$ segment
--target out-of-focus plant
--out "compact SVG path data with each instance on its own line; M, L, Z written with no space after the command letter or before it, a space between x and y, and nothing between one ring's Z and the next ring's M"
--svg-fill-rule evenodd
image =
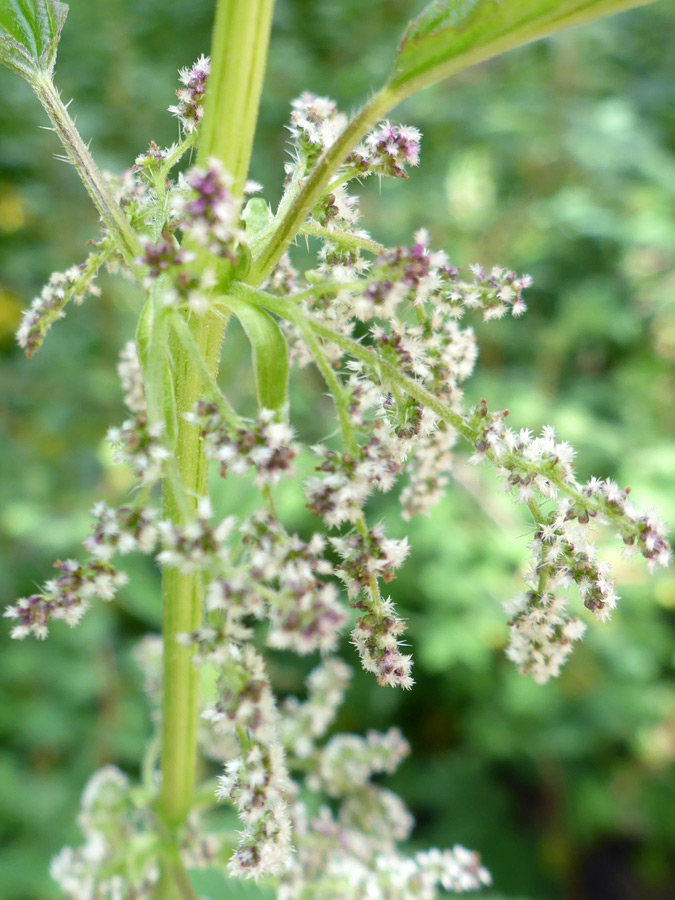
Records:
M100 172L52 82L56 51L67 8L54 0L5 0L0 6L0 59L32 86L101 216L102 232L85 262L53 277L25 315L17 339L31 357L70 302L95 293L100 269L122 269L146 293L135 339L122 350L119 372L130 417L107 437L137 477L136 489L119 509L97 504L85 562L57 561L58 576L8 608L15 638L46 637L51 618L77 625L92 599L111 600L126 578L111 561L134 550L155 556L163 571L163 637L145 639L138 651L157 727L136 786L117 768L101 769L86 788L80 822L88 841L78 850L67 848L53 861L53 875L71 898L196 897L187 869L207 866L275 885L281 898L342 897L432 898L440 891L475 890L490 882L477 854L462 847L405 855L397 846L409 836L413 821L401 801L371 778L394 770L408 749L399 731L327 737L350 673L332 654L347 621L362 665L384 686L411 688L413 663L403 644L404 622L382 591L408 555L408 540L387 538L384 525L366 521L369 499L406 479L400 494L403 520L429 511L447 488L458 437L472 446L471 464L493 463L503 488L528 508L534 525L532 568L523 594L506 604L512 636L507 655L540 684L556 675L586 625L567 611L566 590L575 586L586 608L605 621L618 601L609 565L599 559L592 532L596 522L611 525L627 550L644 556L651 571L670 560L664 527L652 511L642 512L614 481L576 478L572 447L547 426L539 436L506 427L507 411L491 412L485 400L466 409L462 388L477 359L474 332L458 322L479 310L484 321L525 313L524 291L532 280L503 268L473 265L464 276L420 228L409 247L384 248L359 226L358 198L345 187L372 176L402 178L419 162L420 133L382 118L416 91L500 52L574 24L638 4L631 2L434 2L408 27L387 82L351 121L328 99L305 93L291 106L291 150L281 202L274 213L247 178L274 3L227 0L218 4L211 57L182 72L174 113L181 125L181 141L165 149L153 144L120 179ZM289 364L317 366L334 403L339 433L304 448L290 425ZM234 409L216 380L223 340L230 317L237 318L250 343L258 411L247 419ZM307 680L307 699L275 702L262 647L324 656ZM288 531L277 511L275 489L310 463L315 468L300 490L324 529L306 540ZM222 478L252 478L260 507L250 515L216 515L207 482L210 462ZM244 827L238 835L211 827L207 812L215 799L230 800ZM287 252L298 235L319 239L320 250L301 274ZM217 785L196 785L197 748L225 765ZM196 166L171 174L195 150Z

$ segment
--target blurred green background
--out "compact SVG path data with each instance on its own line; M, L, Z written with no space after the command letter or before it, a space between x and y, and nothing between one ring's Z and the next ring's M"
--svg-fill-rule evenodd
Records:
M456 264L502 264L535 276L525 319L477 326L482 356L466 395L510 408L515 426L553 424L579 449L579 474L615 478L674 521L675 223L673 4L660 3L508 54L412 99L394 116L424 132L422 165L406 183L367 184L362 201L365 225L383 242L405 242L423 224ZM503 655L508 633L500 603L514 594L527 556L528 524L496 490L488 472L470 470L460 459L452 492L431 518L403 526L391 497L374 504L396 536L408 532L414 551L392 591L409 623L418 683L410 695L377 688L369 675L357 674L339 725L351 731L400 723L415 751L392 781L417 815L419 845L460 843L480 849L501 894L532 900L665 900L673 896L675 845L675 583L667 573L650 580L641 561L623 562L616 542L607 543L624 599L610 624L592 628L558 680L542 688L517 675ZM78 554L94 500L120 501L130 484L126 471L112 465L102 436L123 414L114 361L123 342L132 336L140 295L123 280L105 277L103 298L73 309L29 363L12 338L21 310L51 274L83 258L85 241L96 234L96 217L74 173L51 156L59 149L26 85L3 70L0 86L0 599L8 603L48 577L53 559ZM159 626L158 576L145 559L130 560L131 583L114 606L97 606L74 632L57 625L46 644L9 642L7 626L0 629L0 897L4 900L50 900L58 895L47 877L48 858L65 843L80 840L74 820L80 792L92 769L113 760L134 774L150 726L131 652L137 637ZM73 0L59 56L58 81L101 165L119 172L153 139L162 144L175 140L178 126L164 110L173 100L177 70L208 50L212 3L201 0ZM384 75L403 24L422 4L401 0L366 4L359 0L279 0L252 175L274 202L279 196L289 102L303 90L331 95L350 111ZM296 375L294 425L315 437L329 412L313 372ZM234 328L225 350L223 381L246 383L246 346ZM298 691L306 665L277 654L273 673L281 691ZM314 525L297 501L282 500L292 526L308 532Z

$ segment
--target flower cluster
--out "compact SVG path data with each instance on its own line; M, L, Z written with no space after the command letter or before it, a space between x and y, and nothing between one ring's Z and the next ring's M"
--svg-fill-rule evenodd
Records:
M159 876L158 855L160 839L156 831L153 814L134 798L135 787L121 770L113 766L106 766L91 777L84 790L78 823L85 837L85 843L77 848L65 847L53 858L50 870L52 876L69 900L150 900L155 894ZM204 868L213 864L220 849L220 841L216 834L206 832L199 817L192 812L181 840L181 850L187 865L193 868Z
M376 488L384 492L390 489L403 468L404 448L401 441L392 432L385 419L380 419L367 444L354 450L340 453L321 445L316 445L312 448L321 461L316 468L317 474L306 480L305 495L308 508L323 519L327 527L334 528L346 523L354 523L358 521L368 498Z
M141 900L152 897L160 873L156 861L147 859L138 866L142 858L142 843L148 832L149 814L135 811L129 795L130 783L125 774L113 766L108 766L93 775L83 793L79 823L87 842L79 848L64 847L52 861L50 872L67 897L73 900L112 900L117 897L132 896ZM135 857L138 870L136 876L130 881L125 861L126 856ZM120 846L124 848L124 854L120 854Z
M144 383L136 343L130 340L121 351L117 370L120 380L125 404L132 413L138 414L147 412Z
M415 127L394 125L384 121L378 128L367 136L363 144L350 154L346 161L346 166L353 169L359 176L374 175L407 178L406 166L416 167L419 163L421 134Z
M322 664L311 672L306 682L308 696L306 701L301 702L295 697L288 697L281 706L280 736L283 744L295 759L304 760L312 756L316 749L316 741L327 733L343 700L352 674L350 668L338 658L327 658Z
M55 322L65 316L65 307L70 300L80 305L87 295L97 296L101 293L94 281L101 267L111 255L111 246L103 241L96 250L92 252L84 263L73 266L63 273L53 273L48 282L24 314L16 336L19 346L23 348L29 358L40 349L48 331Z
M331 146L347 122L346 116L338 111L335 103L327 98L318 97L306 91L298 98L292 102L291 123L289 128L297 154L297 161L305 171L311 167L325 149Z
M229 554L227 541L235 525L234 516L227 517L214 526L212 521L214 514L209 498L204 497L199 499L196 515L194 520L184 525L165 520L158 523L163 548L157 556L158 562L163 566L177 568L185 574L211 568L216 562L229 562Z
M146 271L146 283L148 287L163 275L169 276L170 284L162 288L162 303L167 306L187 305L191 311L200 314L209 309L211 295L217 282L216 268L219 260L226 260L234 264L238 262L244 235L240 222L240 202L231 194L232 179L216 158L210 160L206 169L194 167L179 176L178 185L171 190L171 216L159 238L143 238L143 252L136 262ZM203 270L197 269L194 264L199 249L206 249L211 256L215 266ZM182 243L175 237L178 230L182 235Z
M330 538L331 544L342 561L335 572L345 582L350 597L356 597L364 589L372 585L374 579L381 578L386 582L392 581L395 576L395 572L403 563L409 552L409 546L407 537L399 540L386 538L384 526L379 524L364 534L353 532L344 536Z
M414 683L411 673L412 667L412 656L402 652L399 638L406 630L405 622L399 617L390 598L382 599L377 593L367 589L355 605L365 613L357 620L351 635L352 641L358 652L364 669L375 674L381 686L399 686L406 690L411 689Z
M346 614L340 603L339 592L335 584L322 580L333 572L333 566L322 556L325 546L325 540L317 533L307 543L295 535L288 535L274 518L261 512L242 525L240 532L249 551L247 560L248 576L253 584L266 584L266 604L271 627L267 640L270 646L280 649L291 649L302 655L316 651L329 651L334 649L340 632L346 621Z
M121 427L110 428L107 435L108 442L116 447L115 462L129 464L137 477L146 485L153 485L163 476L165 463L170 456L170 452L164 440L164 426L162 422L150 423L146 412L141 411L132 419L126 420Z
M322 748L315 767L308 779L308 784L313 790L324 791L329 797L340 797L351 794L365 786L376 773L393 773L411 750L398 729L393 728L384 735L370 730L364 738L354 735L336 735Z
M371 781L373 774L393 772L408 752L408 746L396 728L383 735L371 732L364 738L353 735L336 735L320 748L316 743L328 730L349 677L342 663L328 659L307 678L308 700L303 703L292 697L282 706L282 733L291 769L306 772L305 788L329 795L335 812L324 805L310 816L306 803L297 799L291 808L295 850L279 880L278 896L284 900L300 900L308 896L329 895L343 900L435 900L441 890L456 892L475 890L491 881L477 854L458 846L449 851L435 849L409 857L402 854L397 844L408 839L415 822L399 797ZM335 687L328 693L331 682L335 679Z
M459 845L445 851L433 850L408 857L400 853L392 839L386 840L392 831L392 820L385 816L377 817L377 830L365 832L336 821L327 807L323 807L319 815L311 819L297 819L298 848L287 873L282 876L278 894L279 900L304 900L309 884L317 896L328 894L335 900L435 900L441 890L457 893L478 890L490 884L491 880L478 855Z
M210 59L203 55L190 67L179 70L179 78L182 86L175 92L179 103L170 107L168 111L178 118L184 132L190 134L197 130L203 116L203 105L210 69Z
M666 540L666 528L653 511L642 512L628 500L629 491L620 489L613 481L593 478L583 485L577 481L573 466L574 450L567 442L557 440L554 429L547 426L537 438L526 428L516 433L505 426L506 412L490 414L483 400L466 418L473 430L475 451L472 461L478 463L487 458L496 463L505 488L513 493L519 502L528 504L535 514L537 530L532 544L533 558L530 590L505 606L511 618L511 639L508 654L522 672L528 673L541 683L557 675L574 642L582 636L585 627L581 621L568 615L560 591L576 585L585 606L600 620L608 619L618 600L609 565L598 560L592 530L594 523L613 525L628 552L639 551L646 559L651 571L670 562L670 548ZM540 511L537 500L554 501L555 507L545 514Z
M216 403L201 401L189 417L199 428L204 441L207 456L218 463L221 476L225 477L229 473L235 476L243 475L252 467L256 472L255 482L258 487L278 484L282 477L291 471L299 446L293 442L294 433L291 427L279 419L275 411L261 409L255 421L247 428L243 423L239 428L224 420Z
M278 739L278 715L263 660L251 644L236 642L207 628L185 638L198 646L198 660L201 664L210 663L220 672L218 702L202 714L219 733L237 737L238 754L226 762L224 774L220 777L217 798L230 800L234 805L244 826L237 848L228 865L230 873L238 877L257 879L261 876L278 873L287 864L291 850L291 826L287 805L289 784L283 748Z
M61 575L44 583L40 592L18 600L4 611L4 616L17 621L10 635L16 639L22 639L32 633L41 640L48 636L48 622L52 619L63 620L72 627L78 624L93 599L112 600L118 589L127 582L126 576L116 571L109 563L99 559L94 559L83 565L72 560L58 561L54 564Z
M236 262L238 258L235 252L235 245L244 241L244 233L240 226L240 205L231 192L232 178L225 170L219 160L211 158L206 169L192 167L179 181L179 191L174 198L173 213L177 218L186 240L206 249L214 256Z
M108 563L116 554L123 555L137 550L146 555L153 552L159 536L157 525L157 511L151 508L124 506L115 510L103 503L97 503L92 512L95 524L92 534L85 540L84 545L93 558Z

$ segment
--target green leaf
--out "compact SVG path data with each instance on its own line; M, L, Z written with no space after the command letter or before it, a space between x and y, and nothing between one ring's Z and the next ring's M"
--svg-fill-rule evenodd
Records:
M253 198L248 201L243 210L242 214L242 218L246 225L247 240L268 228L272 222L273 218L271 211L267 202L261 198Z
M428 85L452 75L469 66L516 47L576 25L647 3L653 0L433 0L410 25L399 47L389 85L401 99Z
M29 81L33 81L39 75L51 75L55 63L57 47L69 7L57 0L0 0L0 62Z
M149 297L141 313L136 330L136 341L139 360L143 374L149 417L151 422L164 421L169 441L173 441L176 433L178 420L169 359L166 329L166 309L162 308L158 292Z
M276 411L284 419L288 413L288 384L289 374L288 351L285 337L276 321L265 311L244 300L227 296L223 301L239 321L251 345L256 387L256 395L259 407Z

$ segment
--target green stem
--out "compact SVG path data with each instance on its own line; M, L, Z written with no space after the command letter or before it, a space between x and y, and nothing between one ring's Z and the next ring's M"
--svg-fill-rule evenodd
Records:
M190 809L196 774L198 708L199 702L199 674L192 662L192 651L178 642L178 635L191 632L201 626L203 617L202 588L198 575L187 575L174 568L166 568L163 574L164 702L162 744L162 770L163 776L160 805L165 822L171 830L182 825ZM185 524L187 517L193 515L199 498L207 492L208 465L202 450L198 428L183 417L203 395L202 378L182 343L175 338L170 342L174 361L174 379L177 420L177 430L174 452L178 469L187 494L189 515L185 515L179 499L170 482L164 482L164 517L178 524ZM203 349L206 367L215 374L219 363L220 343L211 329L217 328L222 338L223 326L218 319L212 324L205 318L196 322L191 330L196 344Z
M242 192L249 164L266 62L274 0L218 0L211 55L211 73L197 159L202 166L212 157L217 157L234 176L236 190ZM202 583L198 575L187 575L168 567L163 574L163 604L164 676L161 769L163 776L158 808L170 841L175 843L194 801L197 763L197 731L199 712L199 675L192 662L193 650L180 644L176 638L201 626L203 619ZM175 458L193 513L198 499L208 491L208 467L198 429L183 417L203 395L205 381L209 392L217 377L221 348L227 321L218 310L186 322L192 338L180 340L174 329L170 337L176 414ZM169 853L161 863L161 877L156 900L176 900L190 896L185 881ZM179 525L186 520L170 484L165 484L164 516ZM195 353L204 364L197 365Z
M300 230L302 234L321 238L352 249L363 249L375 255L379 255L385 252L385 247L381 244L367 237L338 229L332 229L321 225L313 221L309 221L304 223Z
M141 251L140 243L126 216L114 198L110 189L80 135L59 93L49 77L36 79L32 86L64 147L70 161L76 169L104 223L118 245L127 264L133 269L136 259Z
M211 60L211 67L198 155L198 164L205 165L210 157L217 157L233 177L235 193L241 196L249 168L270 39L274 0L220 0L216 12Z

